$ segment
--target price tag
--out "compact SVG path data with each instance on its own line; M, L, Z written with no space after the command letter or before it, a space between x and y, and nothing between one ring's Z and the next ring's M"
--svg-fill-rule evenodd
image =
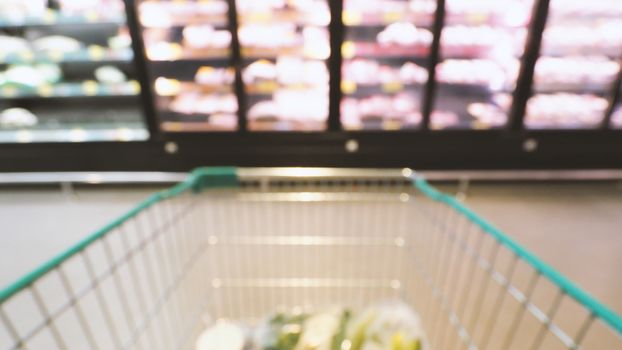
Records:
M272 17L271 13L267 12L255 12L245 16L247 18L243 19L248 22L256 22L263 23L271 21Z
M391 12L387 12L383 13L383 22L387 24L391 24L392 23L397 22L403 19L403 13L394 11L389 11Z
M37 87L37 91L38 95L44 97L49 97L53 95L54 91L53 86L52 86L48 84Z
M55 22L56 22L58 15L57 17L57 13L52 10L48 9L43 16L42 21L47 24L51 24Z
M97 22L100 18L98 12L94 10L90 10L92 11L88 11L85 15L85 18L86 22L91 23Z
M74 142L83 142L87 140L88 134L84 129L79 128L75 128L70 131L69 130L68 137L69 141Z
M18 56L20 61L27 62L31 62L34 58L34 56L32 52L28 51L22 51L24 52L20 52Z
M174 59L178 59L182 57L183 53L183 47L178 43L171 43L170 46L171 58Z
M346 129L349 130L363 130L363 125L359 124L348 124L347 126L346 124Z
M99 89L98 88L98 84L94 81L90 80L83 83L82 84L82 90L86 96L93 96L97 95Z
M17 132L15 136L16 137L16 141L20 143L25 143L32 142L33 138L34 139L33 135L30 131L26 130L21 130Z
M55 95L60 96L72 96L81 94L81 87L80 85L72 84L59 84L55 86L54 87L54 91Z
M105 50L101 46L97 45L92 45L88 47L88 55L91 60L95 61L99 61L103 59Z
M488 19L488 15L485 13L469 13L466 17L466 19L469 24L478 25L487 23Z
M361 13L352 11L344 10L342 14L342 20L345 25L358 25L362 23L362 17Z
M402 124L400 121L394 120L388 120L383 122L383 129L386 130L397 130L401 129Z
M117 140L122 141L128 141L132 140L133 133L132 132L129 128L118 128L115 130L116 138Z
M19 91L18 89L12 86L4 86L1 91L3 96L6 97L16 97Z
M473 129L480 130L490 129L490 125L486 123L484 123L478 120L474 120L476 121L471 122L471 126Z
M278 86L276 82L272 81L266 81L256 84L256 88L257 92L262 93L271 93L277 90Z
M53 51L49 51L48 56L50 59L51 60L56 62L61 61L63 60L64 54L62 51L58 50L51 50Z
M354 43L350 41L345 41L342 45L342 57L348 59L354 57L356 54L356 47Z
M351 94L357 91L357 85L354 81L344 80L341 83L341 89L344 94Z
M132 80L128 82L128 86L129 88L130 94L135 95L141 92L141 86L139 82L135 80Z
M382 86L382 89L384 92L391 93L397 92L403 90L403 86L401 82L397 81L393 82L384 83Z
M287 86L291 89L300 90L308 90L313 88L304 83L297 83L295 84Z
M182 129L184 129L182 124L177 122L166 122L165 124L164 122L163 129L165 129L166 131L179 132L184 130Z

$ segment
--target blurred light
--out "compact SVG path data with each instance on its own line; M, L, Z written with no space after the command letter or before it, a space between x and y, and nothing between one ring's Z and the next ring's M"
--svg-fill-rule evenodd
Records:
M160 77L155 80L155 90L158 95L163 96L173 96L179 94L181 90L181 84L178 80L174 79L169 79L162 77Z
M33 141L33 134L29 131L23 130L16 132L16 140L21 143L28 143Z
M128 128L118 128L116 131L116 136L117 140L124 141L130 141L134 138L134 134L132 130Z
M70 142L82 142L86 141L88 135L86 131L83 129L76 128L71 130L68 135L68 138Z
M93 173L87 175L86 182L90 184L98 184L102 182L103 180L102 176L99 174Z

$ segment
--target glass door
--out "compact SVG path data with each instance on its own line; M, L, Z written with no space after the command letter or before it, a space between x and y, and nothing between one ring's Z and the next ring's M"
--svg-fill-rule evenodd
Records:
M431 29L436 9L436 0L413 0L409 1L383 0L344 0L343 21L346 27L346 37L342 47L343 60L341 89L344 97L341 103L341 121L345 130L388 130L415 129L421 126L421 103L428 76L427 69L433 35Z
M95 0L89 1L67 0L50 1L44 0L1 0L0 5L0 142L11 143L48 142L127 141L146 140L149 136L145 126L139 95L140 86L135 77L131 40L126 23L124 2L120 0Z
M229 28L227 0L185 1L144 0L138 2L138 15L144 42L150 79L154 93L157 119L160 127L164 132L218 132L235 131L238 127L238 102L234 90L235 73L232 66L231 51L232 36Z
M520 68L520 61L524 51L534 0L447 0L445 25L442 31L441 39L440 60L436 68L437 87L435 108L431 116L431 129L480 129L499 128L507 125L509 112L512 102L512 94L515 88Z
M586 129L600 127L609 105L608 100L613 89L613 83L621 69L619 59L622 54L622 7L619 0L595 0L591 1L573 0L551 0L547 25L543 35L541 56L536 63L534 81L534 94L528 102L525 123L528 129Z
M247 110L248 130L253 131L321 131L327 128L329 101L329 76L327 63L330 53L328 26L331 20L329 7L326 0L280 0L274 1L236 0L239 24L239 38L243 63L242 79L247 97Z

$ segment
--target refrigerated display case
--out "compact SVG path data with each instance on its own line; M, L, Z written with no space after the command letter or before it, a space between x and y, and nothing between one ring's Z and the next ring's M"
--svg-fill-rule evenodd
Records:
M150 87L153 91L157 123L163 132L234 131L238 128L238 103L234 90L235 73L232 62L231 51L232 35L230 30L228 17L229 5L226 0L200 1L176 1L144 0L138 2L138 15L144 46Z
M343 57L341 89L343 96L341 103L341 121L345 130L386 130L415 129L420 127L422 118L421 103L428 78L428 68L431 42L433 38L432 27L437 0L417 0L407 1L385 0L344 0L344 7L342 18L345 28L345 40L340 48Z
M437 88L434 109L430 117L430 129L479 129L500 128L507 125L509 111L512 104L512 94L515 89L525 45L534 2L533 0L446 0L445 24L441 33L439 62L436 67Z
M327 62L331 52L330 48L328 28L331 19L329 6L327 0L280 0L272 1L236 0L239 25L238 32L241 51L242 71L241 75L246 95L246 114L249 131L322 131L327 129L329 106L329 76Z
M614 82L620 71L620 63L619 59L622 55L622 7L618 0L598 0L586 2L579 0L551 0L547 25L542 38L541 55L536 63L534 76L533 95L528 102L525 117L525 126L530 129L585 129L601 127L608 108Z
M39 169L47 166L34 164L32 153L49 159L48 168L72 169L85 162L91 168L164 169L184 170L203 164L345 166L412 166L420 168L622 167L622 91L617 90L622 80L622 8L617 0L242 0L0 0L0 141L31 144L0 146L0 169ZM146 141L142 142L97 144L88 142L75 148L71 141ZM32 157L15 164L16 154Z
M139 96L140 85L136 78L131 41L126 20L123 0L95 0L91 1L65 0L50 2L42 0L19 1L15 0L3 0L0 4L0 143L62 142L113 141L135 141L146 140L149 136L144 120Z

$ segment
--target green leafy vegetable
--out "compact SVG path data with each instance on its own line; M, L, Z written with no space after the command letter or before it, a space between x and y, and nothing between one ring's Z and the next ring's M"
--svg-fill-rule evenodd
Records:
M347 327L351 317L351 314L349 310L344 310L341 319L339 327L336 334L334 336L332 341L331 350L341 350L342 344L346 338L347 334Z

